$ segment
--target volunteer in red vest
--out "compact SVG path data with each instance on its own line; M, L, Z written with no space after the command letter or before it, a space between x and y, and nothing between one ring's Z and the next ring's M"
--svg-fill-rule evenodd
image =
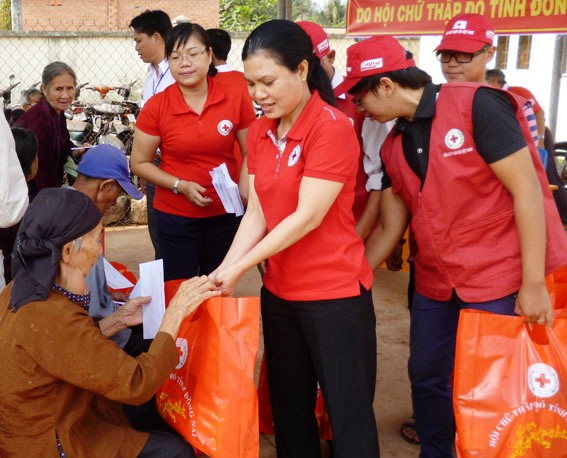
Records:
M367 244L367 255L374 269L382 262L405 227L409 212L417 246L415 261L415 292L411 317L409 370L417 429L421 445L421 457L451 457L455 435L451 396L451 383L459 309L472 308L507 315L522 314L529 323L550 324L552 320L549 296L545 287L544 275L567 263L567 241L521 107L511 95L479 84L457 83L435 86L425 72L408 64L403 48L393 37L378 36L351 46L347 52L348 73L344 85L367 116L382 122L397 118L397 123L382 147L381 154L385 170L383 192L395 197L393 204L381 210L381 224ZM483 53L463 50L457 56L460 61L472 61Z
M225 259L211 277L226 295L231 295L242 274L262 261L268 260L261 297L266 361L278 457L320 458L319 433L314 413L318 381L330 416L333 433L335 458L375 458L379 456L376 423L372 405L376 379L376 351L375 318L371 294L372 274L365 258L363 245L356 233L352 208L358 162L356 155L344 152L358 150L357 138L347 117L333 106L334 98L328 77L324 73L307 34L296 23L275 19L261 25L250 34L243 48L244 73L252 96L266 114L251 126L248 138L250 185L249 203L236 237Z
M216 70L212 64L211 49L205 30L197 24L181 23L171 30L166 39L166 51L172 75L177 82L149 99L138 116L132 154L132 169L135 174L156 185L155 208L158 221L158 239L164 263L164 276L166 280L192 277L199 273L208 274L219 265L229 248L240 221L233 213L227 213L213 186L210 171L225 162L233 181L238 183L240 179L236 174L236 160L234 154L234 143L238 142L243 155L246 155L245 139L248 127L256 118L249 100L241 90L215 79ZM161 153L161 162L159 168L153 164L153 154L159 146Z

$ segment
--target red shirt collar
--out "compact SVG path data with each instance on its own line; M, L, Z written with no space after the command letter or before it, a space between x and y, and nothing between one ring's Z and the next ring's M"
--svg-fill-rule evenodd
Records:
M310 130L313 125L319 121L321 110L330 108L334 109L334 107L329 107L327 103L321 99L317 91L313 91L310 98L292 127L286 135L287 139L301 140ZM267 131L271 130L275 133L279 119L270 119L266 121L266 128L262 134L266 138L268 135Z

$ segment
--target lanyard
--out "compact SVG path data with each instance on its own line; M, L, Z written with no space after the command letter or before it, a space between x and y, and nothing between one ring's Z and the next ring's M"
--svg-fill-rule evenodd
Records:
M153 87L153 94L151 95L155 95L159 86L159 85L161 81L165 75L165 74L170 71L169 66L161 75L158 80L156 84Z

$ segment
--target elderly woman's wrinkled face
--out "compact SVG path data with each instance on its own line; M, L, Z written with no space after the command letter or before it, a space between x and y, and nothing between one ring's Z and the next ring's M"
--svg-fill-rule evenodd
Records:
M73 250L69 264L73 267L80 270L84 277L86 276L97 261L98 257L102 250L101 245L101 233L102 225L99 223L95 228L81 238L82 240L78 251Z
M68 73L62 73L51 80L47 86L42 85L42 91L49 104L59 113L69 108L74 99L76 82L72 75Z

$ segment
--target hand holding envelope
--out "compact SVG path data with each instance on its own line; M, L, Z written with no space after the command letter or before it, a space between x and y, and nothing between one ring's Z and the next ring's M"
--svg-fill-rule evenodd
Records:
M244 208L237 183L234 182L230 176L225 163L222 164L210 171L213 185L227 213L234 213L236 217L244 214Z

